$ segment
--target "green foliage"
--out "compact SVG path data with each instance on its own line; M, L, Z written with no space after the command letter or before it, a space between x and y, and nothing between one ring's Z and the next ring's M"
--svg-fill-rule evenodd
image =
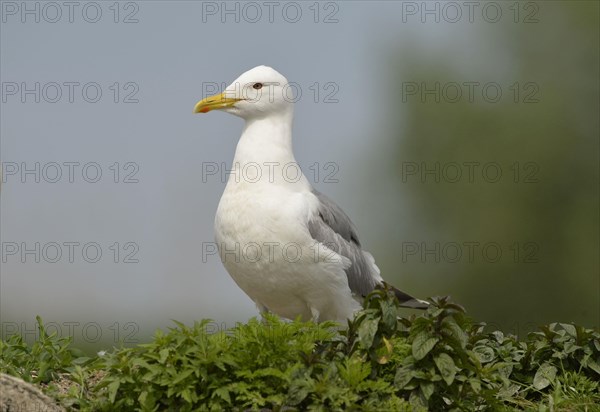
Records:
M41 319L38 315L37 320L39 332L39 338L30 346L26 344L21 335L13 335L6 341L0 339L0 371L9 374L20 377L27 382L38 383L47 383L58 378L61 373L69 372L70 368L84 364L90 360L80 351L70 347L71 338L58 338L55 332L49 335L44 327Z
M97 389L106 388L106 410L169 410L186 411L198 408L202 410L237 410L269 408L277 410L285 406L295 408L289 410L333 410L350 409L359 404L400 408L405 402L395 395L392 385L386 381L370 381L371 367L359 356L342 351L346 346L332 323L285 322L274 316L267 315L262 322L255 319L244 325L238 325L234 330L209 333L209 321L196 322L191 328L179 323L166 334L158 331L152 343L118 351L103 357L103 367L107 374ZM370 350L374 342L366 342L364 348Z
M386 291L376 291L366 298L363 310L341 331L334 323L286 322L269 315L232 329L215 333L209 321L197 322L191 327L179 323L167 332L157 331L152 342L131 348L120 348L91 359L76 356L68 340L46 335L40 320L40 340L29 347L18 336L1 343L0 371L37 383L47 382L43 389L72 410L128 411L193 411L248 410L297 411L305 410L484 411L548 410L563 411L597 411L600 400L599 387L600 333L571 324L550 324L522 341L498 331L486 332L484 325L474 323L467 317L463 308L445 298L432 299L431 308L418 316L403 319L394 297Z
M16 376L30 383L40 384L47 394L58 399L67 407L86 407L90 406L89 384L96 360L85 356L82 351L70 346L72 342L72 337L58 337L56 332L48 334L39 315L37 319L39 338L30 347L23 339L21 335L12 335L5 341L0 339L0 372Z

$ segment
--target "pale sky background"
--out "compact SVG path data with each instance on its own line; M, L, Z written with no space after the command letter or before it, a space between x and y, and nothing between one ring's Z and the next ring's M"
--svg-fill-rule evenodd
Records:
M21 2L2 2L0 67L3 90L1 114L1 155L5 173L1 196L1 239L5 255L13 243L33 248L35 243L98 242L104 254L98 263L85 262L80 246L75 248L74 263L68 262L68 246L62 246L63 257L54 264L27 254L24 264L18 254L3 256L0 281L3 333L16 324L33 330L35 314L64 326L66 322L100 325L104 341L111 342L115 321L123 334L128 321L140 326L134 337L142 341L158 327L170 327L172 318L187 323L207 317L229 326L258 314L252 302L232 281L216 255L202 262L202 242L213 242L213 218L225 183L213 175L204 183L201 174L203 162L231 163L243 121L227 114L192 115L192 107L203 95L203 83L229 83L243 72L259 64L270 65L301 86L302 96L296 104L295 151L298 162L306 169L317 162L323 174L325 162L338 164L337 183L313 182L336 200L356 222L364 245L375 244L386 224L396 218L402 205L390 205L386 216L370 216L370 203L387 201L362 198L357 187L365 183L366 170L377 167L376 159L385 157L386 143L381 123L385 116L402 116L385 106L393 97L385 82L393 54L404 48L419 49L425 54L445 55L451 65L470 60L469 68L499 77L510 74L512 62L503 56L502 44L486 44L486 35L498 29L475 12L473 24L465 16L455 23L404 15L402 2L319 2L319 17L315 24L314 2L279 2L269 23L267 7L260 1L262 18L254 24L243 20L256 14L239 3L240 23L234 21L235 16L203 15L203 8L222 7L223 2L149 1L122 2L116 24L113 2L99 2L103 15L97 23L87 23L82 16L83 2L74 11L72 24L65 6L57 23L47 22L57 13L42 2L26 2L30 8L40 7L40 23L31 14L21 23ZM97 184L83 180L80 166L75 168L74 184L68 181L68 167L62 166L63 177L56 183L33 181L33 176L5 175L10 163L33 168L38 161L41 167L53 162L97 162L103 175ZM56 90L49 82L61 84L62 97L55 103L34 101L34 95L11 95L11 86L34 88L37 81L52 100ZM82 98L81 86L75 87L74 103L69 102L67 82L99 83L103 95L97 103L88 103ZM138 263L123 263L126 242L136 243ZM127 161L137 165L136 183L123 183ZM327 82L336 84L335 103L324 103ZM286 21L282 13L286 6L292 20L298 4L303 14L295 24ZM120 263L114 263L111 245L120 243ZM121 102L135 87L137 103ZM120 168L119 183L113 182L115 162ZM314 83L321 88L318 102L314 102ZM114 83L120 90L119 103L114 103ZM129 14L139 22L126 24L121 21ZM95 17L95 8L87 8L87 19ZM323 23L328 14L338 22Z

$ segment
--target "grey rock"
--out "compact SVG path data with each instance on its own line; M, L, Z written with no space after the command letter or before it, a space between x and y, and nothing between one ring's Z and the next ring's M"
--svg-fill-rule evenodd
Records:
M15 377L4 374L0 374L0 412L64 412L66 411L51 398L42 393L40 389L33 385Z

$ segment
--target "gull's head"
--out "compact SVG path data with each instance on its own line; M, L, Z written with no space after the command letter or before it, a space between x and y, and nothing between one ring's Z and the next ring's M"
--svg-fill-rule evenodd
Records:
M276 114L282 114L291 113L293 96L286 78L271 67L265 66L257 66L241 75L235 80L220 94L207 97L198 102L194 109L194 113L206 113L212 110L221 110L246 119L261 118Z

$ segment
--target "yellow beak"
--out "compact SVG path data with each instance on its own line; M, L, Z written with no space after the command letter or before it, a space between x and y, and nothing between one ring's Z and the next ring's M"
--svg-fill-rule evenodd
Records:
M233 106L237 102L244 99L236 98L226 97L225 92L217 95L206 97L208 98L203 99L196 104L194 108L194 113L206 113L212 110L217 110L222 109Z

